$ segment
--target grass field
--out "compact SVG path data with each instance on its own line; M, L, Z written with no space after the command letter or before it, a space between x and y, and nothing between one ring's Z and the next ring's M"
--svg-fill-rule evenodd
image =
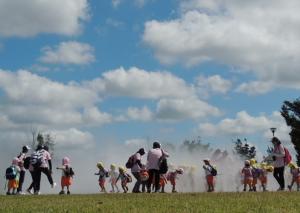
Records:
M0 196L0 212L12 212L16 213L21 212L107 212L149 212L153 213L158 212L212 212L216 213L221 212L257 212L261 213L264 212L268 213L272 212L281 213L285 213L300 212L300 193L294 192L268 192L266 193L189 193L167 194L104 194L59 196L59 195L23 196Z

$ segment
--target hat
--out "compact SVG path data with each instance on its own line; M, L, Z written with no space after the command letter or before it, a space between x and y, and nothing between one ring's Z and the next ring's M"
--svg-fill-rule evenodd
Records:
M98 168L103 168L103 163L102 162L98 162L97 165Z
M30 147L27 145L26 145L22 147L22 152L28 152L29 149L30 151Z
M210 162L210 159L208 158L206 158L202 161L206 162Z
M62 161L62 163L65 167L65 165L69 165L70 163L70 159L68 157L64 157Z

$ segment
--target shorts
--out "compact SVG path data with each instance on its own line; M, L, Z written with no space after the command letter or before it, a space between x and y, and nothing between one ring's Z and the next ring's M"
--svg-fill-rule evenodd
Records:
M8 188L11 189L11 188L15 189L18 188L19 183L18 185L18 180L14 179L13 180L9 180L8 184Z
M122 186L127 186L128 181L126 180L122 180L121 183Z
M300 175L299 177L293 178L294 182L297 182L295 183L300 184Z
M243 184L248 185L252 185L253 179L251 178L245 178Z
M259 178L262 185L263 183L264 185L267 184L267 176L263 176Z
M102 189L105 185L105 179L100 179L99 181L99 185Z
M72 184L72 177L70 177L62 176L61 179L61 185L62 187L67 186L73 185Z
M214 185L214 176L211 175L207 175L206 178L208 186L209 185Z
M110 180L112 185L116 185L117 181L116 180L118 179L115 178L113 178Z

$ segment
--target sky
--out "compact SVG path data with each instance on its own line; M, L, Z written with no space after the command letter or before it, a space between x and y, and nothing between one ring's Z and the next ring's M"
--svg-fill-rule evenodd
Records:
M2 147L0 151L2 170L23 145L31 143L31 129L54 135L56 143L57 156L71 155L74 159L97 151L97 155L91 161L102 158L111 150L127 157L127 147L148 146L150 142L157 140L163 143L181 144L185 139L192 139L200 136L204 143L210 143L213 147L232 148L232 141L238 137L245 138L263 151L269 144L271 135L270 127L277 127L276 135L289 144L289 130L279 112L284 100L292 101L298 98L300 86L299 64L300 50L300 2L296 0L273 0L271 5L269 0L242 1L238 0L170 0L166 1L150 0L43 0L0 0L0 140Z

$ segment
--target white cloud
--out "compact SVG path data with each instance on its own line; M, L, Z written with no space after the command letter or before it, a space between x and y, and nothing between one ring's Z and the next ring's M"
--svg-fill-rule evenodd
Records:
M231 66L237 67L245 71L254 73L258 80L263 82L265 81L269 82L273 85L291 87L299 89L299 83L300 79L298 72L300 65L300 43L299 39L300 33L300 14L298 10L300 3L298 0L285 1L279 0L274 0L271 5L267 0L242 1L234 0L185 0L181 5L182 13L181 17L177 19L165 21L160 21L154 20L146 22L143 39L149 46L153 48L158 59L163 63L170 64L179 62L190 66L206 61L214 61Z
M162 120L168 120L172 121L188 119L196 119L213 116L219 116L221 113L219 109L213 106L209 105L209 104L198 99L190 99L186 98L188 99L162 99L158 102L156 115L157 119Z
M0 119L6 121L7 125L27 126L32 124L48 126L64 126L62 127L77 125L91 125L95 124L99 125L111 122L111 118L109 114L100 112L96 105L100 100L100 99L97 93L79 84L71 83L65 84L49 80L49 79L36 75L24 70L14 72L4 71L0 70L0 89L3 90L4 104L0 104Z
M203 76L199 76L197 79L197 85L199 91L200 89L200 93L214 93L225 94L230 90L232 86L232 82L229 80L223 78L219 75L212 75L214 76L209 76L207 77Z
M112 5L115 9L116 8L121 4L123 0L112 0Z
M124 23L120 21L110 18L107 18L106 20L106 24L113 27L118 28L124 25Z
M243 83L236 88L236 92L242 92L250 95L263 94L264 94L270 91L275 87L271 82L253 81L254 82L244 83Z
M40 33L52 33L66 35L71 35L78 34L82 29L81 23L88 19L88 0L68 0L64 1L58 0L46 0L42 1L32 0L0 0L0 36L16 36L23 37L34 36Z
M139 147L139 148L144 146L144 148L147 144L147 140L138 138L134 138L136 139L129 139L125 141L125 145L129 146L138 147Z
M153 113L147 108L149 107L144 106L143 108L139 108L133 107L128 108L127 113L128 118L131 120L132 120L149 121L153 119Z
M45 47L42 49L43 55L42 57L41 55L40 61L45 62L43 63L58 64L75 64L77 65L88 64L94 61L95 61L94 50L95 49L88 44L74 41L69 41L67 42L62 42L57 46L54 48L49 47Z
M72 129L62 130L55 130L51 131L51 135L55 136L56 147L59 149L60 148L77 149L84 150L88 149L94 146L95 144L95 140L92 134L88 132L84 132L79 130L75 128L70 128Z
M285 140L289 140L289 134L290 128L286 126L283 118L280 114L280 112L273 112L270 116L262 115L255 117L250 115L245 111L241 111L236 114L236 118L232 119L228 118L221 120L218 124L206 123L201 123L199 126L199 130L201 134L209 136L214 136L216 135L221 136L223 135L235 137L236 136L243 136L247 134L252 134L256 133L263 134L265 138L269 138L273 135L270 130L271 127L277 127L276 135Z
M91 87L96 90L104 94L119 96L132 97L144 99L157 99L166 97L170 98L187 97L195 96L195 92L194 88L186 84L184 80L175 76L168 72L150 72L140 69L133 67L128 70L121 68L103 73L103 78L96 79L92 81L87 83Z

